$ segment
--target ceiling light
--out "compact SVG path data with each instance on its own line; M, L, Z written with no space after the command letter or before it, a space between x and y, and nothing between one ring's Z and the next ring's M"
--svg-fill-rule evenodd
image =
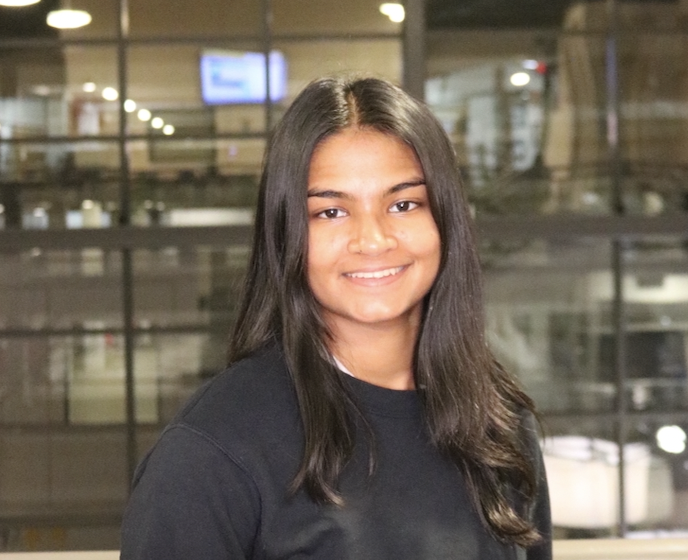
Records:
M135 111L137 107L137 105L135 101L131 99L127 99L124 103L124 109L127 113L131 113Z
M511 75L510 80L511 84L517 87L521 87L527 85L531 79L529 74L525 72L517 72Z
M682 453L686 448L686 434L682 428L676 425L662 426L656 433L656 438L658 446L663 450L669 453L678 454Z
M106 100L110 101L114 101L118 99L119 95L116 89L115 89L111 87L107 87L103 89L102 93L102 97Z
M48 25L60 29L75 29L89 24L92 20L91 14L83 10L64 9L60 9L49 12L46 20Z
M95 83L93 82L85 82L82 86L83 91L88 93L92 93L96 91L97 87Z
M145 122L151 119L151 112L147 109L140 109L137 114L137 115L139 119L140 120Z
M404 21L405 17L405 10L402 4L398 3L382 3L379 8L380 12L388 17L392 22L399 23Z
M0 6L13 7L21 7L30 5L38 3L41 0L0 0Z
M151 126L156 129L160 129L163 128L164 124L164 120L160 117L156 117L151 120Z
M174 126L170 124L167 124L163 126L162 131L165 135L170 135L174 134L175 130Z

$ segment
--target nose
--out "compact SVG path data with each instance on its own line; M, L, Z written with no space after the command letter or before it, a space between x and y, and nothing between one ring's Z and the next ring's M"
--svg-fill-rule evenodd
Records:
M397 240L390 228L385 224L384 220L374 216L365 216L356 220L355 228L349 244L349 249L352 253L363 254L373 256L381 254L397 247Z

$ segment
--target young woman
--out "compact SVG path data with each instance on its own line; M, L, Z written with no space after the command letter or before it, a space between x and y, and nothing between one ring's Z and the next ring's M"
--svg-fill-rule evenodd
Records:
M272 136L265 160L245 296L231 344L229 368L200 390L164 433L139 467L123 527L122 556L124 560L304 559L337 560L550 560L550 521L547 488L529 399L490 354L485 339L479 263L468 210L450 141L428 109L391 84L378 79L322 79L311 84L296 98Z

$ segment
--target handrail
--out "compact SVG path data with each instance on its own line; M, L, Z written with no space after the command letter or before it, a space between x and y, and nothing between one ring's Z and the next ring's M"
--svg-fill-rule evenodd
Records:
M686 560L688 556L688 538L657 538L655 539L594 539L558 540L553 542L554 560Z
M115 550L109 551L85 551L53 552L22 552L0 553L0 560L119 560L119 551Z
M688 538L659 538L655 539L615 539L557 540L553 542L554 560L686 560L688 556ZM119 560L119 551L82 551L78 552L28 552L0 553L0 560Z

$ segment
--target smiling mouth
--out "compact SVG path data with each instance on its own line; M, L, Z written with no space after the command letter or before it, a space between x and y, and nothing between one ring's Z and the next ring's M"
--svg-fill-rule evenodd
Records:
M358 272L346 273L345 275L352 278L365 279L379 279L395 275L401 272L405 267L400 265L399 267L391 268L383 270L378 271L364 272Z

